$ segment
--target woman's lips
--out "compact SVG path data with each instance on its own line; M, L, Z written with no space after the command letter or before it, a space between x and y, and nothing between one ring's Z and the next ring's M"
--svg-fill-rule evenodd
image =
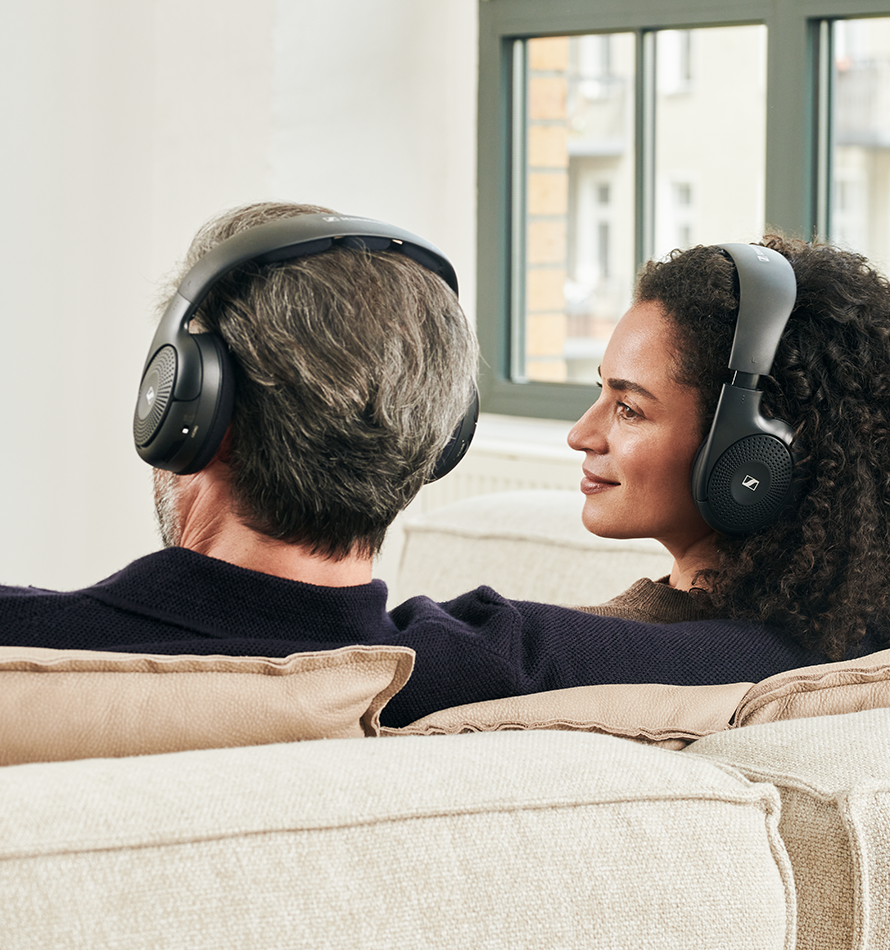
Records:
M586 495L593 495L614 487L617 487L620 483L607 480L601 477L585 472L581 482L580 491Z

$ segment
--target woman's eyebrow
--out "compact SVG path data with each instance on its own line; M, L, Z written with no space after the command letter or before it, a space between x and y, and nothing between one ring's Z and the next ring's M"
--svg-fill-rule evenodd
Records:
M661 401L650 392L638 383L628 380L623 379L609 378L606 382L610 389L621 392L629 392L644 397L657 403Z

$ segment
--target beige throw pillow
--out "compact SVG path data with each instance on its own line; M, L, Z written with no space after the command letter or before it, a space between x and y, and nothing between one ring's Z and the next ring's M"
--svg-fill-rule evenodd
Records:
M740 700L751 687L751 682L715 686L629 685L600 685L570 688L458 706L433 713L407 726L397 729L383 727L381 733L386 736L409 735L436 735L507 730L534 730L545 729L593 732L613 735L678 749L699 738L727 728Z
M413 668L414 652L406 647L355 646L293 655L285 658L150 655L0 646L0 764L153 754L198 749L256 745L309 739L378 736L380 710L408 679Z
M802 668L777 674L757 684L743 683L710 686L634 685L601 685L558 690L464 705L438 711L400 729L382 727L381 735L437 735L508 730L564 730L603 733L678 749L704 736L732 728L766 722L842 714L890 706L890 649L854 660Z
M733 721L735 727L762 723L848 713L890 707L890 650L884 650L867 656L847 661L825 664L784 672L765 679L751 688L740 703Z

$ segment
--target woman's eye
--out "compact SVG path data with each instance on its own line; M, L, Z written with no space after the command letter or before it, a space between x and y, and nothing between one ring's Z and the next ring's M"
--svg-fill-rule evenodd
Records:
M640 415L627 404L618 402L617 405L617 411L620 417L628 420L633 419Z

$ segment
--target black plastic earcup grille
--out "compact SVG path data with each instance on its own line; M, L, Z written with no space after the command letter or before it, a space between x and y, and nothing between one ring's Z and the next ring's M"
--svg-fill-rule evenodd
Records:
M770 522L785 505L790 495L792 472L792 458L788 447L777 438L762 433L741 439L730 447L718 460L708 482L708 505L721 524L722 531L743 533L752 531Z
M177 362L174 347L165 345L155 356L146 372L141 386L133 423L134 440L139 447L146 446L156 435L168 408L175 379Z

